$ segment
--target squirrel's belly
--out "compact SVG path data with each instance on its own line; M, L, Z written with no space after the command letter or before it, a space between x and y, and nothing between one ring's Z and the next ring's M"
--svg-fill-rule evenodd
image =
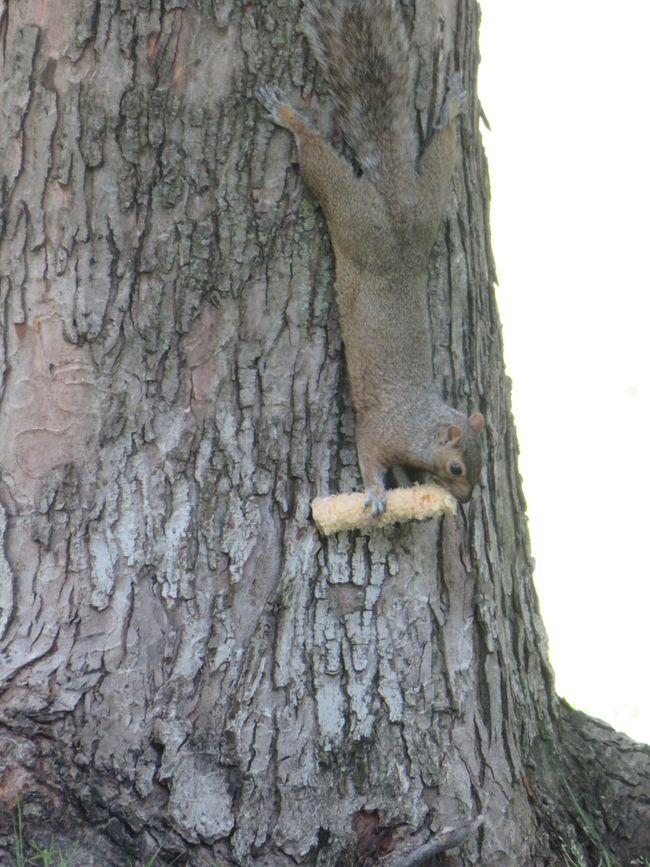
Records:
M341 326L348 366L352 375L365 371L367 376L373 372L388 384L400 382L423 384L432 377L432 341L426 304L414 304L412 299L392 298L389 303L339 305Z

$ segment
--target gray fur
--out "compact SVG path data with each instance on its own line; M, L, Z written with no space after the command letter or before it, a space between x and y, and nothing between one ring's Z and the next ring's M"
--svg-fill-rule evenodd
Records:
M460 500L469 500L481 470L480 434L485 421L478 412L468 418L442 401L433 381L433 357L428 308L428 263L449 195L456 156L455 118L462 98L459 87L454 86L446 103L444 126L435 129L418 158L415 133L413 61L402 17L395 0L308 0L306 32L336 100L342 129L362 168L361 177L300 114L268 88L259 95L275 122L291 130L297 141L303 178L318 200L326 217L336 259L336 291L352 397L356 414L359 463L367 492L366 505L376 515L385 509L385 474L389 466L399 465L430 473Z

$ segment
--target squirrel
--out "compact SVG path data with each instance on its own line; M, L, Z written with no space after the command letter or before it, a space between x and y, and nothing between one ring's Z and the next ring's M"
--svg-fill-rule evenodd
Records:
M464 98L458 75L452 76L439 123L421 147L417 131L413 99L415 72L410 44L397 0L307 0L305 32L312 50L331 89L343 134L362 173L332 147L307 118L300 114L270 86L263 87L257 95L275 123L289 130L296 140L302 177L324 211L337 263L335 287L355 416L358 459L366 491L365 507L378 516L386 509L386 471L396 466L430 474L461 502L469 501L482 469L480 434L486 423L480 411L467 416L444 403L434 385L432 338L429 323L427 276L429 261L451 187L456 155L455 120Z

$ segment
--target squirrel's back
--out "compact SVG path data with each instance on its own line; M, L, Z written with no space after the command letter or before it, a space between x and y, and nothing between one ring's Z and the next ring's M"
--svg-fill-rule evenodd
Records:
M395 0L308 0L305 30L312 50L327 80L336 102L338 118L344 135L365 174L374 182L381 182L396 165L414 168L418 154L414 103L414 67L412 54L402 15Z

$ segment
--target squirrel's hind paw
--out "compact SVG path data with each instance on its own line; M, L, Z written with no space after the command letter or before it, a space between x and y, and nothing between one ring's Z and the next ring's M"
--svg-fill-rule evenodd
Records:
M286 100L282 97L276 88L267 84L259 88L257 92L257 99L267 110L272 119L276 119L277 110L282 104L286 104Z
M271 85L264 85L257 91L257 98L267 110L270 118L274 123L287 129L297 136L309 136L315 132L310 120L295 110L284 96Z
M467 92L463 89L461 76L460 72L454 72L449 76L448 83L448 88L436 128L441 129L448 127L457 116L463 112L467 101Z

